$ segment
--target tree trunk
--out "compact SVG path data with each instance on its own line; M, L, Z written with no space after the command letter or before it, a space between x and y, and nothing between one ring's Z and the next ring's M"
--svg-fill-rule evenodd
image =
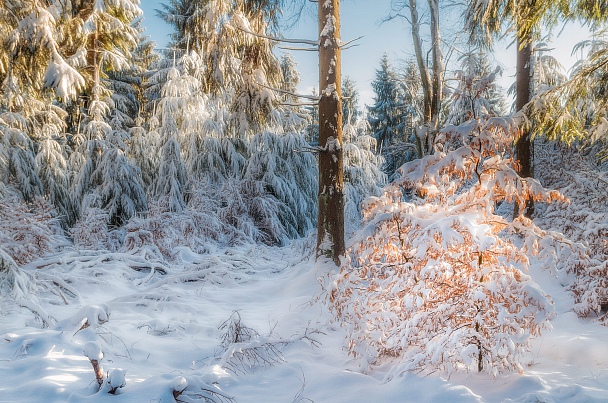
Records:
M417 139L418 158L432 152L434 137L439 125L439 121L443 94L442 90L444 69L443 60L443 55L441 49L441 41L439 17L439 9L438 0L428 0L430 15L431 46L432 60L432 69L433 73L431 77L428 64L423 53L422 44L420 33L420 26L416 0L409 0L409 6L411 17L412 38L413 40L416 59L421 79L421 84L423 96L423 122L428 128L424 139Z
M324 0L318 2L319 34L319 85L320 90L319 113L319 173L317 257L327 257L332 259L336 264L340 264L339 258L345 253L344 228L343 162L342 148L341 71L340 44L340 19L339 0Z
M412 35L416 59L421 79L424 106L423 111L423 117L424 123L429 124L432 119L432 109L431 105L433 96L430 75L423 53L420 31L419 19L416 0L409 0L410 7Z
M432 71L433 69L432 86L431 113L430 128L433 133L438 129L439 121L439 116L441 111L443 78L444 69L440 29L439 20L439 9L438 0L428 0L430 12L430 24L432 47Z
M521 47L522 40L518 39L517 48L516 92L516 110L521 111L526 104L530 101L531 95L531 87L532 79L531 74L532 52L532 44L529 39L526 45ZM519 138L515 144L515 153L518 163L518 174L524 178L533 177L532 162L532 144L529 131L526 130L521 133ZM533 200L529 199L526 203L526 210L523 215L530 218L533 213L534 207ZM515 206L514 217L519 214L517 203Z

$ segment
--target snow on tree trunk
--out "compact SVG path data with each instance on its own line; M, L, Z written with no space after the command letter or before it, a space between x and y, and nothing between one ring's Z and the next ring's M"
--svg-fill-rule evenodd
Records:
M319 34L319 83L320 87L319 116L319 173L317 258L324 256L332 259L338 265L339 259L345 252L344 229L344 196L343 173L341 83L340 32L340 21L339 0L323 0L318 2Z

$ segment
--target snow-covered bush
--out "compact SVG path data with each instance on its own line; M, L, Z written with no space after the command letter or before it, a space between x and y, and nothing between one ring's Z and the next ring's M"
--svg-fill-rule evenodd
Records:
M536 141L535 154L537 168L536 175L549 186L560 189L568 198L568 202L561 202L549 205L536 214L535 220L544 226L563 233L570 241L570 245L551 257L557 264L558 273L573 294L575 301L574 310L582 317L599 316L602 323L608 324L606 313L608 301L608 215L604 208L597 208L608 204L608 175L597 167L593 160L593 155L587 157L574 148L547 141Z
M0 244L5 252L19 265L24 265L54 250L61 242L61 237L57 235L59 228L58 221L54 218L52 207L48 201L40 197L35 199L33 203L26 204L15 195L10 193L9 187L9 194L0 200Z
M378 364L384 356L402 356L405 370L439 369L449 372L460 367L487 371L495 376L502 370L521 370L522 355L529 350L529 339L539 334L553 311L551 299L523 272L529 264L528 256L536 252L536 240L545 233L522 215L510 221L494 213L497 204L506 201L523 205L528 197L547 202L565 199L558 192L545 190L535 179L519 177L513 167L514 161L507 155L518 128L512 119L492 118L486 121L472 120L458 127L448 126L440 132L438 143L464 145L452 151L441 152L407 163L400 168L401 178L385 188L383 196L370 198L364 202L364 227L355 234L338 275L332 279L327 290L331 308L339 321L348 327L347 345L350 353L361 359L364 366ZM509 230L525 234L523 246L515 246L508 235ZM414 191L412 202L404 201L404 190Z
M17 265L13 259L0 247L0 298L8 296L14 299L22 299L27 297L34 290L35 286L32 280L27 273L23 272Z
M149 210L146 218L132 218L125 227L126 233L122 250L133 252L144 252L163 259L173 260L178 257L176 248L185 246L198 253L206 251L210 243L226 244L230 245L235 243L232 237L239 238L233 229L222 224L218 218L217 211L219 207L218 200L207 195L202 197L196 194L191 201L191 208L186 209L179 213L171 212L168 208L168 199L163 199L149 203Z
M344 142L343 149L344 163L343 161L345 206L345 231L348 237L361 225L361 204L366 197L380 195L383 186L386 182L386 176L380 169L384 162L383 157L374 153L376 146L376 139L367 133L369 128L366 120L360 120L352 124L347 122L343 129L343 136Z
M109 220L109 224L117 227L121 226L138 213L145 212L147 208L146 196L141 181L141 174L138 168L125 156L123 151L115 146L104 150L99 165L93 173L93 181L100 184L96 191L100 194L102 207L108 212Z
M109 216L107 212L97 207L90 207L85 208L80 218L70 230L70 233L76 246L80 248L91 249L108 249L108 228Z

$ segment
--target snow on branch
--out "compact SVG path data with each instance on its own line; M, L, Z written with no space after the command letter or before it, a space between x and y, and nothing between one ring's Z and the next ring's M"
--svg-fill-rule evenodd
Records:
M529 256L539 253L538 241L549 235L524 217L517 217L512 221L495 213L496 205L506 201L523 204L528 197L548 203L566 199L557 192L545 189L537 181L519 178L509 155L513 139L518 135L518 128L511 119L470 120L459 126L450 126L441 131L437 139L445 144L445 150L405 164L399 170L402 177L385 188L382 196L368 198L363 204L364 227L356 233L338 274L328 274L326 278L326 297L335 316L348 330L347 348L364 369L382 363L384 357L402 357L402 362L395 371L431 371L439 369L449 373L458 368L476 369L495 376L502 371L522 371L530 340L548 326L553 311L552 300L524 272L529 264ZM524 235L523 247L516 246L507 235L508 230ZM405 192L414 193L410 201L405 201Z
M85 84L84 79L78 72L63 59L55 49L53 49L53 57L51 60L44 76L44 86L50 88L54 88L60 98L66 99L76 97L79 91L84 88Z

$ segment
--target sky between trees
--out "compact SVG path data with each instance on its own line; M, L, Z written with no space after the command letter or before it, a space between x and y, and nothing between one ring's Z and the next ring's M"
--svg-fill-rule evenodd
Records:
M413 58L413 49L409 24L403 20L381 21L388 15L390 8L390 0L341 0L342 40L346 41L362 36L357 46L343 52L343 76L348 76L354 80L360 93L360 107L373 104L374 93L371 85L383 54L387 53L394 66L399 66L402 61ZM550 44L553 56L564 66L566 74L576 60L576 55L572 55L573 46L588 36L590 32L576 23L569 23L554 30ZM316 3L307 4L299 19L294 25L288 20L294 16L294 10L286 9L284 13L284 27L281 32L285 37L317 39ZM168 39L167 35L172 32L171 28L156 16L155 9L161 9L164 0L142 0L140 5L143 11L148 34L157 44L158 48L166 47ZM298 88L301 93L308 94L318 87L318 57L315 52L289 51L297 62L301 78ZM494 54L495 64L503 67L503 75L496 81L506 91L515 80L515 46L511 44L511 35L497 43ZM450 18L454 33L446 36L448 40L458 35L456 31L462 27L458 13L454 13ZM277 49L275 51L282 55L285 50ZM446 32L451 29L449 25L444 25L442 29L447 28Z

